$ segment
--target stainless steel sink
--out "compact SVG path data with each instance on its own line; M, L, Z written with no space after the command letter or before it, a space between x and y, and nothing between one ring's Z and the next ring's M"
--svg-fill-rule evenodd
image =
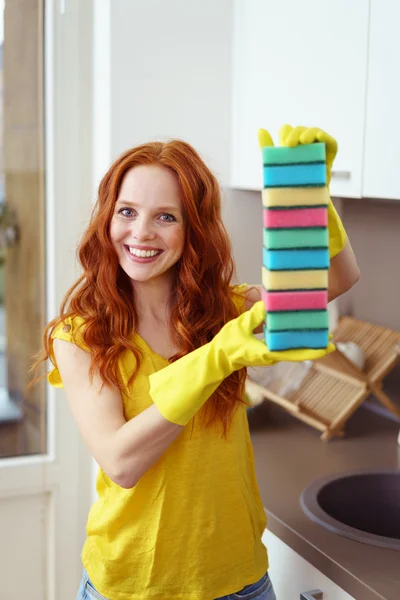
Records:
M396 550L400 550L400 470L387 470L383 471L362 471L326 477L315 482L305 489L301 496L300 501L302 508L310 519L333 532L360 542Z

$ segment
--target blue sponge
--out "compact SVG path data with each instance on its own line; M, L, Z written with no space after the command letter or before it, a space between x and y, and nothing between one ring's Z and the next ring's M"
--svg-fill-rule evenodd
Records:
M329 249L308 249L286 250L270 250L264 247L263 250L263 265L269 270L292 270L329 269Z
M313 330L270 332L265 327L264 335L265 341L270 351L277 351L291 349L309 348L312 349L324 349L328 346L329 340L329 330Z
M286 165L278 166L264 166L264 187L292 187L305 186L309 187L322 186L326 186L326 167L325 163L315 163L311 164Z

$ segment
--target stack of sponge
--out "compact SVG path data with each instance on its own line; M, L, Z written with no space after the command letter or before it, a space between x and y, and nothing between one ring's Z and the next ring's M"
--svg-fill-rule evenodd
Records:
M304 348L320 349L328 346L329 330L327 304L328 272L329 264L328 211L329 193L326 183L326 152L324 143L314 143L293 148L268 146L262 149L264 176L264 188L262 192L264 228L263 233L263 297L267 313L265 331L265 341L271 351Z

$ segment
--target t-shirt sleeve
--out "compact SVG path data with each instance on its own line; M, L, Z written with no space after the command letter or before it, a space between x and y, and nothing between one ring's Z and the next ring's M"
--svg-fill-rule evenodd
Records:
M347 239L347 235L340 218L330 198L329 200L328 209L328 219L329 241L329 246L330 258L332 258L338 254L342 251L346 243Z
M59 388L63 388L63 384L54 353L53 344L53 339L60 339L75 344L88 352L88 349L83 342L82 331L83 319L78 317L73 317L71 316L66 318L56 326L51 335L50 344L50 360L53 365L53 369L48 373L47 378L48 382L54 387Z
M242 284L236 285L232 287L232 297L236 307L239 311L241 315L246 309L245 303L246 303L245 293L248 286L247 282Z

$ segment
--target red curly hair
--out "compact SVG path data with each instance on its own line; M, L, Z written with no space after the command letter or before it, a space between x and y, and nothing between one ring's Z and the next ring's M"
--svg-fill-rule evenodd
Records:
M141 355L133 340L137 324L137 316L132 298L132 289L130 279L120 266L109 235L110 225L122 180L128 171L138 165L161 165L176 174L180 188L185 219L185 244L182 256L174 267L174 293L176 300L171 316L171 333L174 343L181 351L170 359L174 361L210 341L226 322L237 316L239 311L233 300L231 281L234 274L234 265L229 238L221 218L221 197L218 182L197 153L190 145L180 140L173 140L165 143L155 142L147 143L126 151L111 166L100 183L97 200L87 229L78 248L78 256L84 271L78 280L69 290L61 303L60 315L47 325L43 338L43 349L37 357L32 369L36 374L39 365L50 357L51 337L55 328L68 317L79 315L85 321L81 332L85 345L90 349L91 359L90 376L97 369L104 383L123 388L118 373L118 361L126 349L134 354L136 366L129 381L131 385L140 366ZM222 423L224 435L228 431L235 409L243 400L246 369L232 373L224 380L202 410L206 426L216 423Z

